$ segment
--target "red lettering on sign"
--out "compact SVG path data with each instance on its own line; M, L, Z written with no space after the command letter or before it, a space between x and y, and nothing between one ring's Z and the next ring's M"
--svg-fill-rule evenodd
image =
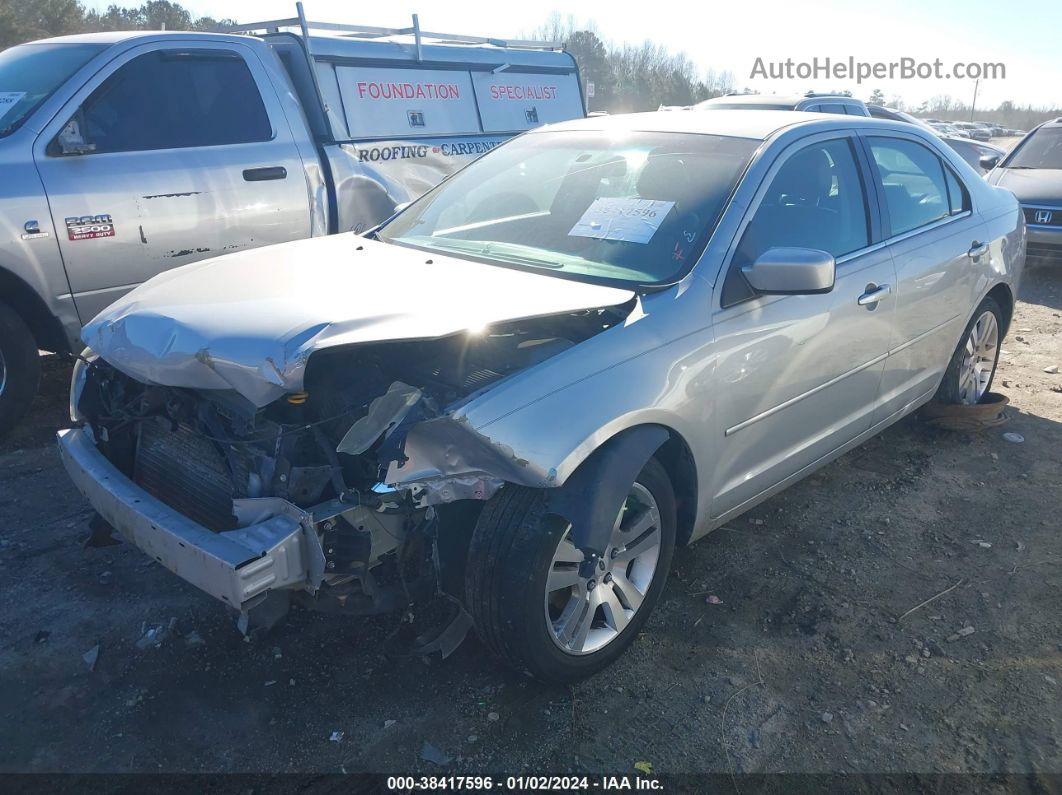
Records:
M553 85L538 86L534 85L491 85L490 90L491 98L495 100L537 100L542 101L556 99L557 95L557 86Z
M359 98L368 98L372 100L426 99L431 100L460 100L460 88L458 84L450 83L436 83L358 82L356 85Z

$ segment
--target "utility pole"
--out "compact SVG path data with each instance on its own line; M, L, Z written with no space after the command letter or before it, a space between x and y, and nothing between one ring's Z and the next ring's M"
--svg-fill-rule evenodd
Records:
M971 106L970 115L970 121L973 123L976 104L979 85L979 77L975 82L975 87Z

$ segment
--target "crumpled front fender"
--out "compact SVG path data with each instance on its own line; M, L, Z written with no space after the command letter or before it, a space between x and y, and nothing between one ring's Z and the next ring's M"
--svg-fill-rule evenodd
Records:
M418 424L411 428L405 438L403 448L404 461L393 461L389 466L386 479L387 484L394 487L406 487L429 481L469 475L483 475L509 482L534 487L546 487L555 486L556 473L539 471L528 460L520 458L512 448L477 431L466 422L448 417L438 417Z
M649 459L670 437L669 431L661 425L641 425L617 434L594 451L562 484L558 483L556 470L542 471L515 453L511 447L493 441L464 422L442 416L416 425L404 439L404 461L392 461L387 474L387 484L393 487L414 487L419 484L432 485L431 494L447 493L437 485L451 483L456 487L449 489L450 500L465 496L486 499L504 482L548 490L549 512L563 517L571 523L574 544L592 555L602 555L610 537L617 512L630 487ZM481 477L488 487L473 492L469 488L461 489L470 477ZM431 502L450 501L436 496ZM480 487L476 481L471 488Z

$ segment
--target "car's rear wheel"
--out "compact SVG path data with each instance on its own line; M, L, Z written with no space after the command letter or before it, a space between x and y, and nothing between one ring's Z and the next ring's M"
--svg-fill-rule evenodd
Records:
M574 545L569 523L546 512L545 491L509 485L487 503L473 533L469 554L466 599L480 637L495 653L511 665L546 681L569 682L592 674L614 661L634 640L658 599L668 574L675 543L675 498L665 470L655 459L650 459L618 506L606 553L591 573L586 570L584 553Z
M998 361L1003 325L1003 313L996 300L988 296L978 307L966 328L955 351L936 395L938 401L952 404L973 405L981 402L990 390Z
M40 360L36 343L31 332L19 314L4 302L0 300L0 436L11 430L22 418L28 409L38 389L40 374Z

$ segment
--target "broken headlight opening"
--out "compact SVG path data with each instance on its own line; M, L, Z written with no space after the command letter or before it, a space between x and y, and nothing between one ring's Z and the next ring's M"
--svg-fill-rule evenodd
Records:
M556 355L623 320L629 306L527 320L499 328L426 341L383 343L317 351L309 360L301 389L261 408L232 390L202 390L143 383L126 375L101 358L80 359L71 392L72 415L89 427L97 449L120 473L169 508L215 534L230 536L260 527L276 513L294 517L311 531L315 549L299 554L308 576L283 578L240 605L243 627L276 623L292 600L305 607L357 615L409 610L409 605L446 592L447 567L463 568L462 554L447 554L447 536L459 537L475 523L475 510L507 483L506 468L473 448L467 455L438 455L437 460L456 460L464 469L402 480L407 437L418 429L457 424L446 419L453 410L507 378ZM451 631L438 635L443 652L456 647L470 623L455 599L446 596ZM456 448L447 436L420 432L421 439L436 438Z

